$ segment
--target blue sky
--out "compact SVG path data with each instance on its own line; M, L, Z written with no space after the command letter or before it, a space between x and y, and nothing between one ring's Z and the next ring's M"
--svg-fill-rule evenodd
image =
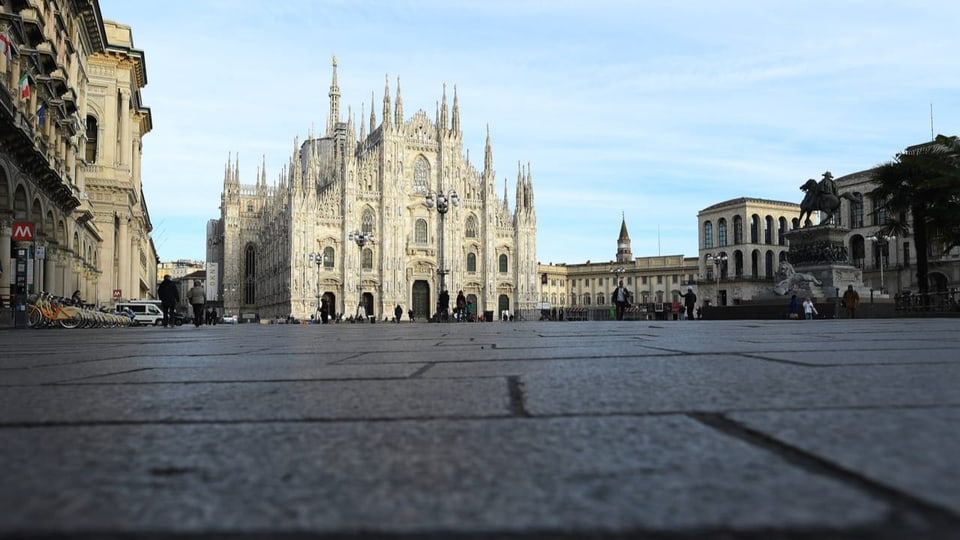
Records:
M903 147L929 139L933 132L960 135L960 2L915 0L691 1L686 2L526 0L270 0L100 0L103 18L132 26L135 46L145 52L148 83L142 92L144 104L152 109L154 128L144 139L143 182L161 260L205 258L205 222L217 217L227 155L240 155L241 182L253 184L258 166L265 160L268 182L274 182L293 151L295 139L326 128L332 55L337 55L342 114L369 117L372 93L379 123L386 75L393 95L399 76L406 117L423 108L432 119L444 85L458 88L464 144L474 165L481 169L486 128L489 124L500 197L506 184L512 209L518 162L532 166L538 224L538 260L545 263L607 261L615 258L621 215L626 218L634 255L697 254L697 212L717 202L743 196L800 202L799 184L828 170L838 177L889 160Z

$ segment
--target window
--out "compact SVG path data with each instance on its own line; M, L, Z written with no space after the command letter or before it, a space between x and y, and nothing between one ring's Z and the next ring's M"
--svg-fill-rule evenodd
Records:
M773 239L774 221L772 216L766 216L765 219L764 242L769 245L773 243Z
M248 203L247 206L247 211L248 213L252 213L254 211L254 207L252 203Z
M508 272L508 260L507 255L501 254L499 257L499 272L504 273Z
M245 250L244 257L244 265L243 274L244 278L243 293L243 303L247 305L253 305L255 302L256 288L256 251L253 245L248 245Z
M750 232L751 238L751 243L759 243L759 235L760 221L758 215L753 215L751 218L751 228Z
M372 234L374 231L374 215L372 210L366 209L363 213L361 219L361 232L365 234Z
M335 250L331 247L325 247L323 251L323 265L325 269L332 269L335 264Z
M88 164L92 164L96 163L97 159L98 131L98 121L92 116L87 116L86 121L86 137L85 160Z
M429 189L428 176L429 178L429 165L426 159L422 156L419 156L414 165L414 174L413 187L415 192L420 193L426 193Z
M648 277L646 276L641 276L641 284L643 285L647 285L648 283Z
M785 246L785 234L787 227L787 221L785 217L779 217L778 241L778 245Z
M674 284L678 284L679 282L679 275L672 275L672 283Z
M372 249L368 248L364 248L362 254L362 269L369 270L373 268L373 254Z
M708 249L713 247L713 239L712 237L713 233L713 229L712 222L706 221L703 225L704 244L704 248Z
M851 201L850 206L850 219L851 221L850 228L858 228L863 227L863 197L861 193L857 192L852 194L856 201Z
M663 277L662 275L658 275L657 278L657 283L658 285L663 284Z
M466 258L467 270L468 272L475 273L477 270L477 265L476 254L472 253L468 253Z
M886 201L882 198L873 198L874 216L874 225L880 226L888 223L889 217L886 205Z
M602 293L597 293L596 298L596 304L599 305L603 305L605 302L605 295Z
M722 247L727 245L727 224L725 219L721 218L718 222L718 246Z
M734 225L734 244L739 244L743 243L743 222L742 217L738 215L734 217L733 223Z
M477 221L475 217L471 215L467 218L465 228L465 236L468 238L477 238Z
M428 239L427 228L427 221L422 218L418 218L415 223L415 236L414 241L418 244L427 244Z

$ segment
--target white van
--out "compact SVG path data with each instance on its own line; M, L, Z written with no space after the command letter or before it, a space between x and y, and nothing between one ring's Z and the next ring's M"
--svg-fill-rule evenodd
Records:
M158 326L162 324L163 320L163 315L161 309L154 303L129 302L125 303L118 303L115 307L115 311L120 312L131 311L134 315L134 320L137 324L152 325Z

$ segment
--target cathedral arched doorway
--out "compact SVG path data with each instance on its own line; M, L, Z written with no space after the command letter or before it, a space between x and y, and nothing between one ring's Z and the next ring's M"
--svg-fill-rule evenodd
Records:
M430 318L430 287L428 282L424 280L418 280L413 283L412 292L412 308L415 318L425 320Z
M331 292L325 292L322 296L322 301L324 301L328 311L328 316L332 319L336 317L337 313L336 295Z
M368 292L363 292L361 296L360 303L357 310L358 315L367 317L376 316L374 309L374 298L372 293ZM360 313L361 307L363 314Z
M510 304L510 298L506 295L499 295L498 300L498 313L501 317L505 319L509 318Z

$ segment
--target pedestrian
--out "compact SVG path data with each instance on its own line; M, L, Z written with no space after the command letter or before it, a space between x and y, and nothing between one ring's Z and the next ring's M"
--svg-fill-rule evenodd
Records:
M795 293L791 298L788 307L788 319L799 319L801 311L801 306L799 301Z
M329 310L329 306L326 296L321 299L320 311L320 318L322 324L328 324L329 316L330 315Z
M449 301L449 292L445 289L439 294L438 303L438 323L440 320L444 321L448 321Z
M466 303L466 299L464 294L462 290L459 290L456 299L456 320L460 322L465 322Z
M410 322L415 322L415 320L414 311L411 309L408 310L408 315Z
M842 304L846 309L849 318L856 318L856 310L860 301L859 295L851 283L842 296Z
M194 321L195 326L199 328L203 323L203 309L206 300L205 296L205 292L199 280L194 280L194 286L188 291L188 299L193 309Z
M214 307L212 308L211 309L211 321L212 325L217 325L219 321L218 310Z
M81 294L79 289L74 291L71 298L71 302L75 305L81 305L82 303L82 299Z
M165 275L161 283L157 289L157 296L161 302L161 309L163 316L163 323L164 327L174 327L176 319L175 310L176 305L179 300L179 295L176 284L174 283L169 275Z
M475 307L472 301L467 301L466 308L466 318L468 322L474 322L475 319L474 316Z
M623 320L626 307L629 305L630 291L624 286L622 278L618 284L618 285L612 294L612 299L615 305L615 316L616 320Z
M818 314L814 304L810 297L806 297L802 304L803 310L805 315L805 319L812 320L814 315Z
M403 312L403 310L400 304L397 304L394 311L394 315L395 315L394 319L395 323L400 323L402 318Z
M686 311L686 318L689 320L694 320L694 313L696 306L697 297L692 288L693 287L688 287L687 293L678 295L684 298L684 304Z

